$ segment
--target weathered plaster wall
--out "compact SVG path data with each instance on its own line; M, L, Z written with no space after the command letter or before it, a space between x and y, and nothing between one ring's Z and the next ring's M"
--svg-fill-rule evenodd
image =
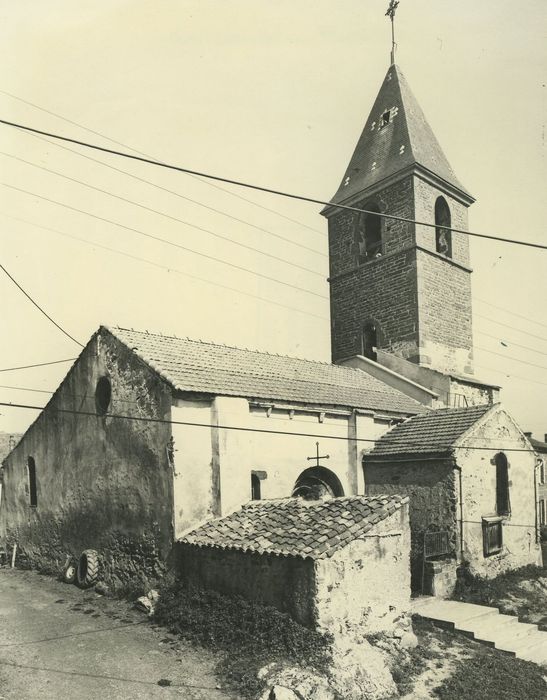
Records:
M417 590L421 588L424 531L429 530L448 530L453 556L457 550L457 510L456 477L451 460L405 461L388 463L368 462L365 454L363 462L364 466L366 490L366 495L389 494L401 494L410 496L409 517L411 533L411 557L412 589Z
M176 548L176 557L181 577L188 584L218 591L225 594L238 594L250 600L263 602L291 615L294 619L306 626L310 627L314 626L314 610L313 603L315 587L313 562L295 557L279 556L210 548L201 548L189 545L178 544Z
M540 549L535 540L535 507L534 476L535 456L527 440L513 420L502 408L498 407L475 426L462 442L462 446L456 452L456 461L462 472L464 536L464 557L468 560L473 571L483 576L494 576L503 571L539 562ZM501 451L507 456L509 468L509 486L511 514L503 519L503 549L500 553L485 557L483 551L482 516L496 516L496 467L493 458ZM477 445L488 449L472 449Z
M172 474L167 455L170 433L170 424L113 418L110 414L169 419L171 398L169 388L108 332L91 340L49 403L5 462L3 503L0 513L0 532L9 544L17 542L20 562L46 570L58 571L68 553L77 557L84 548L98 549L101 560L102 577L114 586L121 586L137 575L151 578L160 572L162 559L167 555L172 539ZM112 387L112 400L106 416L96 415L95 392L97 381L101 376L109 376ZM27 463L29 455L35 459L37 478L37 507L29 506ZM69 411L87 412L91 415L76 415Z
M332 632L360 636L381 631L392 632L396 620L408 612L410 605L410 536L408 504L377 525L361 539L355 540L329 558L318 560L315 564L316 590L315 598L317 625Z
M220 496L220 486L213 478L213 443L211 427L196 427L180 424L185 423L203 424L207 426L211 425L213 409L211 400L196 401L188 399L175 398L172 408L173 464L174 484L173 489L175 538L180 537L185 530L203 521L219 514L218 507Z

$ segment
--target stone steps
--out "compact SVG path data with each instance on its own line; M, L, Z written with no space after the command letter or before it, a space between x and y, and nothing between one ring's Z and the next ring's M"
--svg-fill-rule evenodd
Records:
M454 601L423 597L413 600L412 612L445 627L458 631L469 637L524 660L547 666L547 632L539 631L537 625L519 622L516 617L502 614L495 608Z

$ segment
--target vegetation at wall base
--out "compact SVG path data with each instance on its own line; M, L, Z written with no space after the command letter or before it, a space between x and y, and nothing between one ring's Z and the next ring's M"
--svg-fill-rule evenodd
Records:
M314 669L323 674L329 666L331 640L329 636L299 625L289 616L270 606L250 601L238 596L230 596L186 586L180 581L170 581L160 591L160 596L155 612L155 621L187 640L212 650L223 652L223 658L217 666L217 673L226 685L239 693L241 697L254 697L263 687L257 676L259 669L272 662L284 662Z
M502 613L517 615L521 621L539 624L542 629L547 621L547 571L539 567L531 565L503 573L494 578L490 579L472 575L468 571L459 577L453 599L487 606L498 607Z
M535 664L525 661L482 647L473 656L459 660L452 674L433 692L441 700L477 700L539 700L546 697L547 689L542 670Z

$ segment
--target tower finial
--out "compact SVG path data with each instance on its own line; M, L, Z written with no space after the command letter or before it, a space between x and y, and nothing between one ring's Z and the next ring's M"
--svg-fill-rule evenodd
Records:
M392 35L391 63L392 66L395 62L395 52L396 44L395 40L394 23L394 19L396 10L399 4L399 0L390 0L389 6L385 16L389 16L391 21Z

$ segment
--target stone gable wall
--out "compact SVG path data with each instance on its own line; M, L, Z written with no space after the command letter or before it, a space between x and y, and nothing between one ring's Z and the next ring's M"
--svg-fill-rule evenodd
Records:
M534 488L535 454L529 447L527 440L507 413L500 408L488 415L484 421L480 421L466 437L461 448L457 449L455 457L462 470L464 536L464 556L473 571L479 575L491 577L505 571L540 562L540 549L536 539L535 492ZM483 544L482 517L487 516L496 516L496 469L494 458L500 452L504 453L508 462L510 515L503 518L503 549L499 554L484 556ZM472 449L476 446L487 449Z
M364 458L365 489L366 495L391 494L408 495L410 499L409 510L409 519L411 534L411 566L413 591L421 588L424 532L428 530L445 530L449 531L452 554L456 555L458 545L457 540L457 499L456 490L457 486L452 461L442 460L382 463L367 462L366 454Z
M358 636L379 632L392 632L398 620L407 613L410 607L410 535L407 505L375 526L373 530L361 539L356 539L327 559L318 560L315 564L316 590L315 605L318 626L335 634L347 634Z
M112 387L112 398L108 413L170 419L171 394L167 385L108 333L91 340L49 403L5 462L3 502L0 511L0 536L9 544L18 543L18 563L58 574L68 554L77 558L84 549L91 548L99 552L101 578L116 589L137 577L151 579L160 573L172 541L172 473L167 454L170 438L170 424L120 419L96 415L95 390L98 377L109 375ZM29 455L35 459L37 479L37 507L29 505L27 462ZM57 408L86 412L92 415L76 415L69 412L58 412Z

